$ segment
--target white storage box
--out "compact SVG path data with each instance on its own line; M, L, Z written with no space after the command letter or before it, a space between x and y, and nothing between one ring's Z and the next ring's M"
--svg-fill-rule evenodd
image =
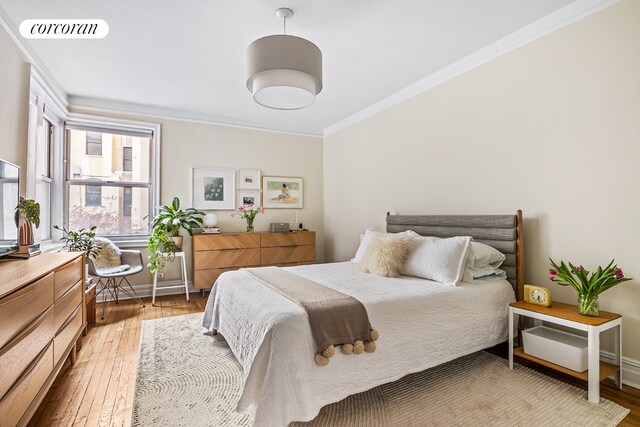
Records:
M542 326L538 326L523 331L524 352L528 354L553 363L570 369L577 372L583 372L588 369L588 342L586 338L566 332Z

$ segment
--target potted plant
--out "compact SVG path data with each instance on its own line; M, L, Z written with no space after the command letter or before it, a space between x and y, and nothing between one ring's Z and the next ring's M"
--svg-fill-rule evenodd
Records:
M166 234L162 228L158 227L153 230L153 234L149 239L147 250L150 251L148 267L151 274L156 274L160 277L162 277L164 267L167 261L173 261L175 258L175 254L176 248L173 239L166 235Z
M33 226L39 229L40 221L40 205L34 200L20 197L18 206L16 208L14 218L19 231L19 246L29 246L35 244L35 236Z
M239 215L241 219L245 219L247 223L246 228L246 232L251 233L254 231L254 227L253 223L255 218L258 213L264 213L264 208L261 206L254 207L253 203L245 206L240 206L235 212L230 215L233 216Z
M571 286L578 292L579 298L578 310L580 314L597 317L599 313L598 295L603 292L619 284L633 279L624 277L622 269L615 265L613 260L605 267L598 266L597 270L593 272L586 270L582 265L576 266L569 262L567 266L562 260L559 266L551 258L550 260L553 268L549 270L551 280L562 286Z
M77 231L68 230L63 226L62 228L56 225L55 224L54 228L63 232L63 236L60 240L64 242L64 250L71 252L85 252L88 258L94 259L98 252L98 248L94 240L97 226L93 225L88 228L83 228Z
M192 237L194 228L198 228L202 226L204 213L193 208L189 208L184 210L180 209L180 201L178 197L174 197L171 205L159 207L159 212L152 221L151 225L155 235L156 230L169 233L173 241L176 250L182 250L183 238L180 234L181 229L185 229Z

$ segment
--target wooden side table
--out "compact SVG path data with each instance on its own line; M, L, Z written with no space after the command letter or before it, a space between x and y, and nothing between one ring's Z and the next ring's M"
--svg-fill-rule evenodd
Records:
M157 277L157 273L154 273L153 277L152 296L152 306L155 306L156 289L184 288L185 293L187 302L189 300L188 283L187 279L186 258L185 252L181 251L174 253L175 259L180 258L181 260L181 277L182 285L174 285L164 286L158 287ZM163 253L161 256L165 258L169 258L169 254Z
M509 368L513 370L513 358L514 354L520 357L537 363L566 374L588 381L588 400L592 403L599 403L600 398L599 393L600 382L614 373L616 385L621 388L622 381L620 368L621 364L622 342L621 334L622 322L622 315L601 311L599 317L590 317L579 314L577 306L555 302L549 307L544 307L519 301L511 304L509 308ZM513 345L514 339L514 314L520 315L588 332L588 370L580 373L524 353L522 346L514 349ZM600 333L611 328L615 328L615 343L614 356L616 364L600 361Z

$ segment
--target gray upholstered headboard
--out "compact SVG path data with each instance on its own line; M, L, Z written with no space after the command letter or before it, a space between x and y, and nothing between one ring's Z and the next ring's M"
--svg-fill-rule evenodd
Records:
M519 209L515 215L387 215L387 232L399 232L410 230L424 236L444 237L463 236L471 236L475 241L490 245L506 255L506 259L501 268L507 272L507 278L514 288L518 300L522 300L524 277L524 269L523 246L522 213Z

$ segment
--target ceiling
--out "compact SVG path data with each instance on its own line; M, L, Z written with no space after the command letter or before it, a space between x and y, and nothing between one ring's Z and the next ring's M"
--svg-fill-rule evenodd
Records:
M573 0L410 0L391 2L383 0L319 1L285 0L227 0L112 0L108 1L86 0L0 0L15 29L22 20L32 18L103 18L110 26L108 37L100 40L21 40L38 58L73 103L139 112L148 111L164 112L169 115L270 129L321 135L324 129L512 33L570 4ZM298 111L277 111L258 106L245 86L245 49L255 38L282 32L282 24L274 14L276 8L284 6L294 9L294 16L287 24L287 33L306 38L317 44L323 53L324 86L314 105Z

